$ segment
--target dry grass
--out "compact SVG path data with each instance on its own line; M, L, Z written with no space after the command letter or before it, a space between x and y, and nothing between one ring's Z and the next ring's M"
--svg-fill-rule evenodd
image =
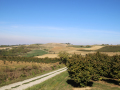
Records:
M8 67L14 68L28 66L32 66L33 65L45 67L47 66L51 66L55 64L56 63L51 64L53 63L49 64L43 63L29 62L18 62L18 63L14 61L12 61L12 63L8 61L6 61L5 65L4 63L1 59L0 61L0 66L3 67L7 66Z
M57 53L61 51L67 51L68 53L72 53L70 52L74 53L78 53L79 51L77 50L96 50L101 48L105 46L93 46L90 48L81 48L69 47L63 47L57 46L51 49L51 51L53 51Z
M53 70L54 69L58 68L59 64L60 63L48 63L50 64L41 63L29 62L31 63L27 62L26 63L24 62L17 62L19 63L12 61L12 63L8 61L7 60L4 65L4 62L5 61L0 60L0 86L5 85L7 82L14 81L17 79L18 79L18 81L22 79L22 78L26 78L30 76L33 76L37 74L42 73L45 71Z

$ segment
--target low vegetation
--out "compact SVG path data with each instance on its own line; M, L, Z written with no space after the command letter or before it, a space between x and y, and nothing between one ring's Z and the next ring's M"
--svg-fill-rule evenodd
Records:
M120 52L120 45L114 45L110 46L106 46L101 48L97 50L77 50L80 51L84 51L89 52L93 51L106 52Z
M60 64L58 63L60 62L52 63L47 63L49 64L44 63L28 62L24 62L18 61L20 62L14 61L12 61L12 63L8 61L5 62L5 64L3 60L0 60L0 86L1 86L12 83L14 82L23 80L28 78L33 77L37 75L44 74L42 73L57 69L58 68L64 67L64 65Z
M115 45L117 46L112 45L114 46L106 46L102 48L97 50L97 51L102 52L120 52L120 45Z
M20 46L18 47L13 47L13 48L9 50L9 49L4 50L0 50L0 55L3 56L16 56L27 53L28 52L32 50L26 48L26 46Z

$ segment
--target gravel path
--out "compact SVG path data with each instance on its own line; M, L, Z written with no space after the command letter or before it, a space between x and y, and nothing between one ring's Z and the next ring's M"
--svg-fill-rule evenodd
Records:
M39 76L29 79L15 83L1 87L0 86L0 90L23 90L27 88L40 83L44 81L57 75L58 74L59 74L67 70L66 66L65 68L62 68L58 70L53 71L49 73Z

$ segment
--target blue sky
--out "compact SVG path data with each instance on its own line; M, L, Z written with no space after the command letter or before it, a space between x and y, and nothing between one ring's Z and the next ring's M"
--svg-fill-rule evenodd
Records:
M69 43L67 42L78 45L105 44L120 44L120 0L0 0L0 45L4 45L5 44L9 45L14 44L25 44L44 43Z

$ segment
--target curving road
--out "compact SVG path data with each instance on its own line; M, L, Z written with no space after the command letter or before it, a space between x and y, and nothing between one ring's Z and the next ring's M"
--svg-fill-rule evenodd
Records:
M42 75L29 79L15 83L1 87L0 86L0 90L23 90L27 88L40 83L44 81L57 75L58 74L59 74L67 70L67 68L65 67L60 69L59 69L46 74Z

